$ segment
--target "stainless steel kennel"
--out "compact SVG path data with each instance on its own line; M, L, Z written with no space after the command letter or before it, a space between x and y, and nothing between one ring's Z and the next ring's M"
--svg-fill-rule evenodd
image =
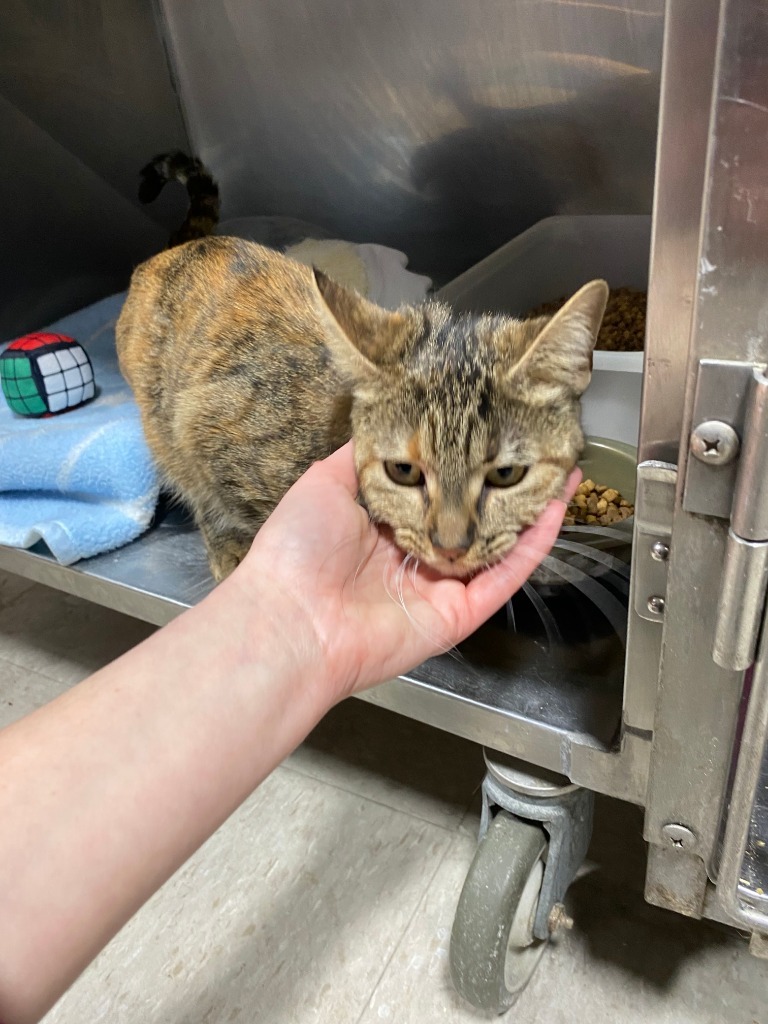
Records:
M456 984L477 1006L503 1011L534 968L539 941L565 921L562 898L584 853L591 817L590 792L604 793L645 808L648 901L682 914L725 921L750 934L753 953L768 957L768 651L764 634L768 540L768 20L758 0L566 0L362 0L231 0L85 0L41 9L27 0L14 0L0 12L0 133L5 180L14 194L0 242L2 336L8 338L125 285L131 265L160 247L181 208L172 196L148 213L134 202L136 171L153 153L178 145L197 152L216 172L228 216L287 215L320 224L338 237L395 244L410 254L412 266L442 284L535 222L555 214L652 214L648 316L631 567L613 581L608 621L578 595L539 595L516 608L515 635L501 616L468 643L463 663L444 656L367 694L366 699L486 746L483 835L458 911L452 957ZM0 549L0 567L162 625L211 589L200 539L178 513L162 509L151 532L127 548L64 569L41 550Z

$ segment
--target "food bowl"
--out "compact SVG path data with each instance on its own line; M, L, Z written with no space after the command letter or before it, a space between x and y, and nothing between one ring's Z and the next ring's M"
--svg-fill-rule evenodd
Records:
M617 579L628 579L634 516L607 526L586 524L563 527L550 555L531 577L532 582L541 587L559 587L565 584L578 584L586 578L601 578L612 575ZM594 436L587 438L579 464L584 477L616 489L629 503L634 504L635 494L637 452L635 447L625 442Z

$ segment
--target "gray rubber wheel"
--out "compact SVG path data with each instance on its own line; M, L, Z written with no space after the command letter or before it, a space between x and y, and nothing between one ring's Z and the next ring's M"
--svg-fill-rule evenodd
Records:
M491 1013L502 1013L511 1007L531 977L547 943L533 938L533 924L543 877L547 838L542 826L523 821L501 810L494 818L479 845L460 896L451 936L450 963L453 982L460 995L477 1008Z

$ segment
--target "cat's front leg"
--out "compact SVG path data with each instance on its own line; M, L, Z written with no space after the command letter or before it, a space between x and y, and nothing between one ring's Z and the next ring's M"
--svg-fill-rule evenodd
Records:
M253 540L254 533L230 528L222 528L220 524L211 520L197 519L205 543L209 565L213 576L217 583L226 578L240 563L245 557L249 550Z

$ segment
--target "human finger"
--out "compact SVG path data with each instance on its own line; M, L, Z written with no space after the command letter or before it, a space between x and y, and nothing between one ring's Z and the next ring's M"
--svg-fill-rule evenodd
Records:
M349 441L326 458L314 464L311 468L312 476L322 473L327 478L339 483L347 489L353 498L358 494L358 481L354 461L354 449L353 442Z
M501 607L523 584L551 550L561 526L566 507L566 501L557 499L550 502L535 524L521 534L515 546L505 558L481 573L467 585L466 595L470 618L467 629L471 632Z

